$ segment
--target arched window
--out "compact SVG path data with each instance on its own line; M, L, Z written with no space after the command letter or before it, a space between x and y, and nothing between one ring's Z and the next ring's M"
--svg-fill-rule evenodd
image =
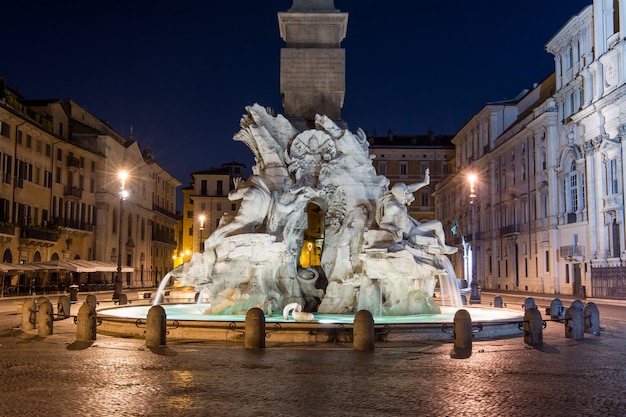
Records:
M578 170L574 154L571 151L565 158L563 165L565 171L562 183L563 183L563 200L567 223L573 223L578 220L576 215L585 209L584 201L585 203L585 181L584 172Z
M41 253L39 251L35 251L33 257L33 262L41 262Z
M13 262L12 253L10 249L6 249L3 254L3 258L2 262L5 263L11 263Z

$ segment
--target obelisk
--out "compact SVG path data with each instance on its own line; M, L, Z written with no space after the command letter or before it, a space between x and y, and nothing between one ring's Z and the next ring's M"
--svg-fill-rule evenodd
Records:
M286 12L279 12L278 16L281 38L287 43L281 50L280 89L285 116L296 125L311 126L316 114L326 115L342 125L341 112L345 95L345 51L341 46L341 42L346 36L348 13L341 13L334 5L334 0L293 0L292 7Z

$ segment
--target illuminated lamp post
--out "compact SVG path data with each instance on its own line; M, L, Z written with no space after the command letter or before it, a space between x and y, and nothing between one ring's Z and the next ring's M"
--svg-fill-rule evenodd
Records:
M477 257L475 241L475 204L477 196L475 189L475 183L477 178L475 174L470 174L468 178L470 185L470 193L469 197L471 208L471 225L472 241L471 264L471 282L470 286L471 290L470 297L470 303L475 304L479 304L481 300L480 294L478 288L476 269Z
M118 230L118 246L117 269L114 286L113 300L119 300L122 293L122 229L124 209L124 201L128 196L128 192L125 188L125 182L128 176L127 171L118 171L118 177L120 184L119 198L120 204L119 229Z
M200 243L199 247L200 249L200 253L202 253L204 252L204 248L203 233L205 217L204 215L200 215L199 217L200 223L200 229L199 227L200 235Z

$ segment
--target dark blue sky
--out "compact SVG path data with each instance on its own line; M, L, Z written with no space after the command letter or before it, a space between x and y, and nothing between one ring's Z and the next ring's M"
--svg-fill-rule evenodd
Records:
M158 162L186 185L191 181L190 173L236 159L250 166L253 157L245 146L232 140L247 105L257 102L282 112L279 90L279 49L285 45L280 37L276 13L291 8L292 0L154 1L137 0L78 3L34 0L2 5L2 57L0 61L0 77L28 98L71 98L127 137L131 126L142 148L151 147ZM434 2L409 1L335 0L336 7L349 14L347 38L342 45L346 50L346 97L342 116L353 131L358 127L383 134L389 129L399 134L424 134L429 128L437 133L453 134L488 102L514 97L523 89L546 78L554 69L552 56L545 52L544 45L572 16L591 4L591 0L460 1Z

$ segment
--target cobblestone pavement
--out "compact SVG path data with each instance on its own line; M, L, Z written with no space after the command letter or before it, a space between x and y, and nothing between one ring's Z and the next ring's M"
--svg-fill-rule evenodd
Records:
M544 345L540 348L526 347L521 338L474 341L471 358L451 359L452 344L432 342L380 343L373 352L355 352L350 344L276 345L269 340L263 351L246 351L242 344L170 342L163 348L148 349L143 340L114 338L100 335L92 345L75 342L76 330L72 319L54 322L54 335L38 336L36 331L23 332L18 329L20 318L16 313L4 313L0 335L0 416L77 415L82 416L457 416L626 416L626 321L602 320L601 336L586 334L584 339L576 341L564 338L563 324L549 322L544 332Z

